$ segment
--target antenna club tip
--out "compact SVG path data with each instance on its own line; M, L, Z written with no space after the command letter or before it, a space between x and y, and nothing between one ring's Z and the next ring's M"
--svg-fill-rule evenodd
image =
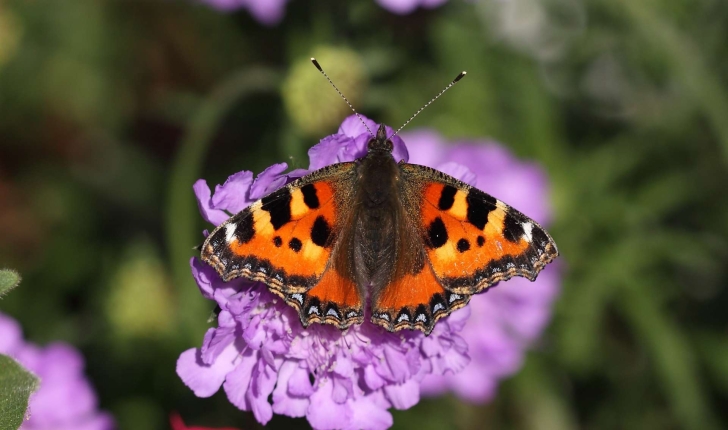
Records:
M317 60L313 57L310 58L312 59L310 59L313 64L318 70L322 72L322 69L320 65Z
M463 78L467 73L466 71L462 71L454 80L453 83L457 82Z

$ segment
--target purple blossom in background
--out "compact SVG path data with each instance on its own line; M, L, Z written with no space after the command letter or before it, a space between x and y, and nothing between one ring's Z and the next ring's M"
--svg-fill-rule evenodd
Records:
M274 25L279 23L283 18L286 4L288 0L198 0L218 10L225 12L229 12L243 8L247 9L256 20L265 25Z
M98 410L95 392L83 373L84 363L83 358L77 350L68 344L57 342L42 348L23 340L21 328L15 320L0 313L0 353L8 355L16 360L39 377L41 381L40 388L30 397L29 408L30 419L22 423L21 430L109 430L115 428L113 420L109 414Z
M533 283L523 278L514 278L484 294L473 296L468 306L471 316L459 334L466 340L471 361L462 372L455 374L427 376L422 383L422 393L426 395L438 395L450 389L463 399L475 403L487 402L494 396L498 381L516 372L521 366L526 348L541 334L550 318L552 304L559 291L560 279L558 263L547 266ZM549 223L551 212L548 197L548 183L545 173L538 165L519 161L508 150L493 142L473 141L447 145L439 134L428 129L402 134L411 152L410 162L429 166L445 172L502 200L542 224Z
M283 18L286 4L289 0L197 0L208 5L213 8L223 12L231 12L243 8L247 9L254 18L262 24L270 26L278 24ZM447 2L447 0L376 0L379 5L393 13L402 15L411 13L419 7L431 9L438 7Z
M176 372L198 397L208 397L223 388L232 404L243 410L251 411L260 423L267 423L274 413L296 417L306 417L313 428L320 429L385 429L393 424L388 408L407 409L419 401L421 380L427 375L459 372L468 362L467 345L458 334L469 314L467 310L438 323L428 338L418 331L391 333L367 321L343 331L329 325L313 324L304 330L295 311L269 291L265 285L240 279L224 283L211 267L194 257L191 262L193 275L203 295L219 304L218 327L209 329L204 338L202 347L188 350L180 355ZM284 174L286 164L277 164L267 169L254 180L251 172L241 172L233 175L212 193L203 179L193 186L203 218L216 225L258 199L309 171L299 170ZM352 115L343 122L338 133L327 137L309 151L311 170L330 164L353 160L365 154L369 133L357 118ZM404 142L397 136L393 156L398 160L409 158ZM378 129L373 121L365 119L370 130Z
M447 2L447 0L376 0L379 5L393 13L404 15L413 12L417 7L430 8L436 8Z

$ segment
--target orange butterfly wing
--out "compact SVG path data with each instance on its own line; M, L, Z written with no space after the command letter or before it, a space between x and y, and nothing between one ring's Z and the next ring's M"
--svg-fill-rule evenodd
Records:
M540 225L504 203L485 193L441 172L427 167L403 163L399 166L403 183L402 202L408 217L419 226L420 238L407 240L414 243L412 252L424 251L424 265L399 270L389 285L375 295L371 321L392 331L408 328L417 328L429 334L437 320L464 306L472 295L483 291L497 282L521 275L533 281L541 269L559 255L555 243Z
M553 240L539 224L501 201L479 190L442 173L421 166L407 165L405 170L410 170L414 174L421 175L428 170L427 176L436 176L423 182L421 188L422 200L419 209L419 218L425 237L428 257L436 277L447 290L461 294L473 294L481 292L495 283L519 275L533 281L542 268L558 256L558 250Z
M351 189L355 174L354 163L341 163L318 170L272 193L235 215L219 226L208 236L202 247L201 259L215 268L225 282L240 277L265 283L272 292L285 299L287 303L297 309L304 327L313 322L327 322L342 328L362 320L362 303L355 285L350 276L337 272L333 265L337 236L349 215L348 192L339 191Z

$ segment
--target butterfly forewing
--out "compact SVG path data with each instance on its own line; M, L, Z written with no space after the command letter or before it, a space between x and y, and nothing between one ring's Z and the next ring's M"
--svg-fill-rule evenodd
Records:
M539 224L497 199L481 191L443 173L426 167L407 164L402 167L403 176L415 183L419 182L418 193L421 197L419 208L419 218L429 261L436 277L446 290L460 294L477 294L497 282L521 275L533 281L540 270L558 255L555 243Z
M342 219L347 219L349 190L353 188L354 163L341 163L318 170L264 197L216 228L208 237L202 247L202 259L216 269L225 281L240 277L262 282L269 286L271 291L282 297L299 312L302 323L325 322L343 327L362 320L361 300L351 279L330 267L337 237L342 228Z

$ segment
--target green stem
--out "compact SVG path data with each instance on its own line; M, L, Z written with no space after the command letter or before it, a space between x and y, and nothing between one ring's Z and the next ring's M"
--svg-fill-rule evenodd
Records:
M202 299L190 273L189 260L195 253L192 249L203 240L197 228L199 216L192 188L193 183L200 177L207 150L219 126L232 106L244 98L257 93L277 91L280 79L279 74L267 69L258 68L246 70L233 76L217 87L201 105L190 121L186 133L172 167L168 191L166 222L166 235L173 276L179 299L179 318L183 335L198 341L212 307Z

